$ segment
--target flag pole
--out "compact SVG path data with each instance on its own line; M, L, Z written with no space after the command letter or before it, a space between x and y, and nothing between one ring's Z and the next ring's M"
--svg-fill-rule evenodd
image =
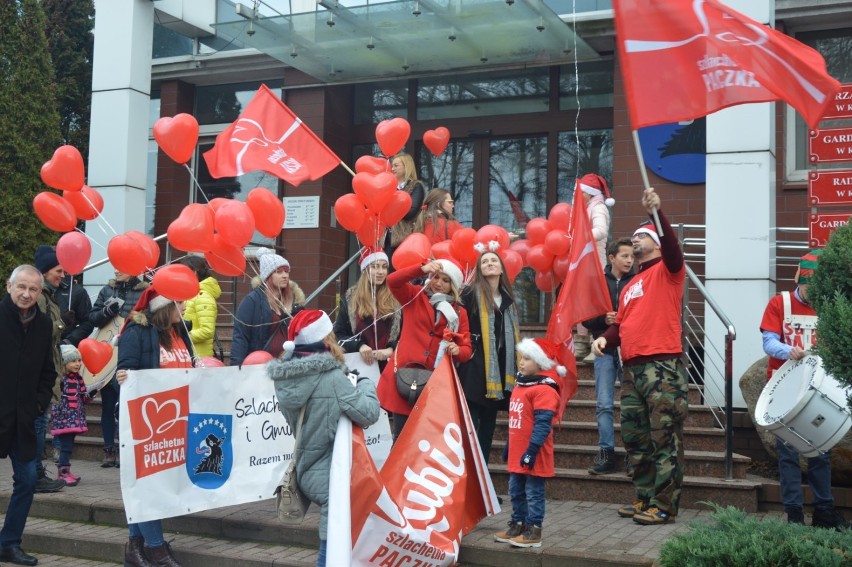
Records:
M637 130L632 130L633 139L639 164L641 174L645 189L650 189L650 184L642 153L641 145L639 139ZM662 238L663 232L656 208L652 208L652 214L658 235Z
M344 168L354 177L356 174L346 163L341 160L339 163Z

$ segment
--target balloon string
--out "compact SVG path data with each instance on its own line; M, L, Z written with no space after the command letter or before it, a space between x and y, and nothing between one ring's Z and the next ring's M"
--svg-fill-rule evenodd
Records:
M87 233L82 230L78 227L77 228L76 225L74 230L85 236L89 241L90 243L95 245L104 250L107 248L102 244L93 238Z
M194 174L191 168L188 163L183 163L184 166L188 173L193 184L197 189L206 202L209 204L210 200L204 191Z

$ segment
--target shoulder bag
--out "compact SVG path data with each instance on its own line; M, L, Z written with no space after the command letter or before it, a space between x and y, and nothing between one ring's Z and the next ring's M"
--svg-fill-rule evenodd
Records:
M306 406L302 406L296 430L295 443L291 460L275 491L278 518L282 523L291 524L297 524L301 523L310 504L310 500L306 497L297 484L296 465L296 451L299 446L304 415Z
M398 348L394 350L394 371L398 393L407 401L410 406L414 406L422 391L432 374L433 370L429 369L424 365L417 363L408 363L402 368L398 368L397 357Z

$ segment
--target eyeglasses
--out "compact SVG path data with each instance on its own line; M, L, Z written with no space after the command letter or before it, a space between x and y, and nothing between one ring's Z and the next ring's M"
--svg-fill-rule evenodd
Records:
M644 233L639 233L632 235L631 240L638 239L649 238L650 236L649 234L642 232Z

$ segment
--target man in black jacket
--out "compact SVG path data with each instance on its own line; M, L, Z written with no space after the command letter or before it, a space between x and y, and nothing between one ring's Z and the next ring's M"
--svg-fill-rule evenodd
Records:
M616 379L620 382L623 374L617 348L604 349L603 354L594 359L596 403L596 416L599 432L599 452L588 472L593 475L613 473L617 469L614 454L614 391ZM622 238L610 243L607 250L609 263L604 270L613 310L603 315L583 323L596 339L615 321L619 295L634 275L633 269L634 257L633 246L629 238Z
M22 536L33 498L36 482L36 417L43 414L49 405L57 375L54 359L53 322L36 305L43 288L43 279L39 270L29 264L16 267L7 283L7 295L0 303L0 360L3 360L4 370L0 375L0 387L4 393L0 400L0 458L10 457L14 476L13 489L0 535L0 561L24 565L35 565L38 559L25 553L21 548Z

